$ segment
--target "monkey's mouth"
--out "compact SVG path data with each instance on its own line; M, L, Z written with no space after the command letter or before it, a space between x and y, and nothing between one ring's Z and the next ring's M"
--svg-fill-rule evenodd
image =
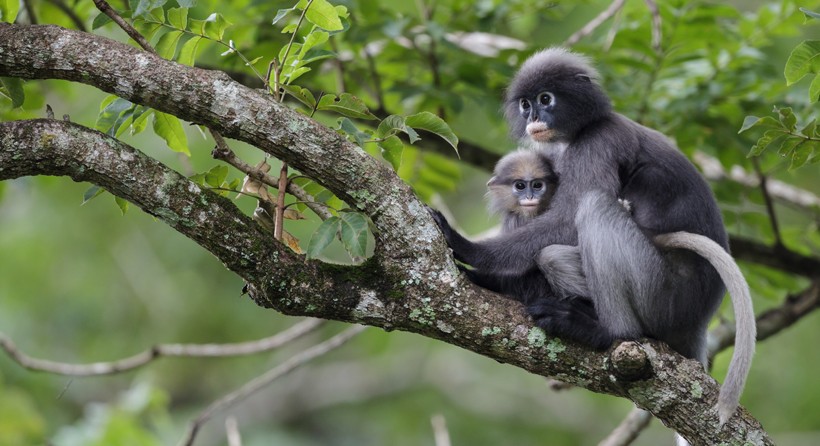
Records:
M526 130L527 132L534 141L545 142L552 140L554 136L554 130L549 128L547 125L541 122L532 122L527 125Z
M539 200L535 199L523 199L519 201L519 204L522 209L526 211L531 212L536 210L539 203Z

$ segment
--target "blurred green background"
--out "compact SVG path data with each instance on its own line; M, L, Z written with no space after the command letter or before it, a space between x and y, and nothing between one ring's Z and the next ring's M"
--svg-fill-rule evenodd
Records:
M108 193L81 205L89 186L63 178L39 177L0 182L0 329L31 356L81 363L119 359L160 343L234 342L269 336L299 321L258 307L240 293L244 283L194 243L134 207L123 216ZM237 416L245 445L434 445L430 417L443 414L454 445L596 445L631 408L630 402L581 390L551 391L543 378L421 336L370 329L342 348L302 368L206 424L197 445L225 444L224 416ZM616 16L574 47L598 59L603 79L618 111L673 136L687 155L698 150L753 172L746 155L758 135L737 134L745 116L770 114L772 106L792 106L802 123L817 116L817 103L807 101L808 82L786 87L781 71L793 46L818 35L817 21L806 23L797 7L820 10L819 2L662 2L663 52L650 49L650 15L643 1L633 0ZM608 2L440 1L333 1L350 9L349 29L332 37L333 51L346 66L341 76L331 57L295 82L314 91L351 91L375 110L404 114L426 110L442 114L462 140L500 155L514 147L502 122L499 102L506 81L528 52L559 43L608 6ZM0 445L176 444L186 423L210 402L300 351L342 330L345 324L333 323L280 351L250 357L215 359L161 359L141 369L112 377L72 378L27 371L0 354ZM780 445L820 445L820 358L813 349L820 336L817 313L761 344L742 401ZM425 198L450 211L465 231L476 235L497 223L486 214L482 197L489 171L424 151L405 147L400 174ZM245 0L234 2L199 1L188 16L202 19L217 11L234 24L226 34L249 59L264 56L256 65L260 72L290 37L280 27L299 18L293 13L274 27L270 24L278 9L291 7L294 2ZM0 99L0 119L44 117L46 103L75 122L93 127L105 94L89 86L57 81L25 82L26 101L15 109ZM726 181L713 183L730 232L770 243L773 237L759 190ZM191 158L172 152L150 131L122 139L189 176L218 164L209 156L214 143L186 124ZM781 304L786 295L806 288L806 279L742 262L759 312ZM777 204L785 243L804 254L819 256L818 211ZM820 187L817 164L790 171L784 158L768 151L759 160L769 176L817 193ZM517 38L522 44L485 57L468 51L450 38L456 33L478 31ZM196 64L249 75L241 60L214 43L202 45ZM75 26L53 2L31 0L38 22ZM635 445L673 444L671 432L655 421ZM307 221L289 222L285 228L306 244L320 219L309 213ZM89 27L96 14L92 2L65 2ZM231 147L250 164L262 160L261 153L231 140ZM712 375L722 380L731 351L719 354ZM94 31L124 41L123 32L109 24ZM369 49L382 85L376 85L364 49ZM235 203L250 214L256 202L243 196ZM337 245L326 254L334 262L347 258ZM336 127L339 116L319 114L316 119ZM725 305L720 315L731 318L731 308ZM228 180L242 177L232 169ZM430 53L438 57L433 71ZM24 11L17 21L28 23Z

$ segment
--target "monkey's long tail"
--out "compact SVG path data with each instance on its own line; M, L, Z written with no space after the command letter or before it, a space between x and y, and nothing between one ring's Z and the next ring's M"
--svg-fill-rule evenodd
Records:
M724 383L720 391L717 407L721 426L732 416L738 404L750 367L755 348L756 332L756 322L748 285L733 258L719 245L707 237L687 232L676 232L655 236L654 241L658 246L691 250L708 260L717 271L729 292L734 309L736 330L735 339L735 348Z

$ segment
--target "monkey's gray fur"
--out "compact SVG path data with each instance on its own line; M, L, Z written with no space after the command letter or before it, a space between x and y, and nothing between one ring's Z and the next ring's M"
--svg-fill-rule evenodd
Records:
M475 268L473 275L495 275L505 279L494 283L524 302L538 325L554 335L566 336L599 348L617 339L633 339L646 336L663 341L682 354L706 363L705 335L708 324L725 293L721 278L711 263L729 248L720 213L709 187L689 161L663 135L612 111L609 99L594 79L598 76L586 58L562 49L547 49L530 57L522 66L508 89L505 112L513 135L527 145L550 152L560 181L549 208L532 222L488 240L472 243L453 230L440 214L433 212L457 259ZM595 313L590 319L581 307L557 307L551 302L556 300L548 285L527 285L544 281L542 274L533 274L543 249L552 245L578 246ZM722 424L734 413L754 350L754 317L748 295L731 289L738 327L735 353L717 405ZM668 243L683 243L671 233L699 234L721 248L711 250L697 240L684 250L659 248L651 241L660 234L668 235ZM635 205L632 216L618 202L619 197ZM746 286L726 280L730 288ZM563 264L559 254L551 260ZM584 323L566 323L576 319Z

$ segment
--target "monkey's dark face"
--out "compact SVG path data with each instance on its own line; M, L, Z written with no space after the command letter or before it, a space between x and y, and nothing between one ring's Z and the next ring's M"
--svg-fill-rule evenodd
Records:
M526 97L522 97L518 99L519 112L522 119L526 121L526 132L532 140L540 142L550 142L556 139L558 135L555 126L555 120L553 114L555 103L555 95L548 91L542 91L533 98Z
M610 101L601 89L592 79L595 75L594 71L581 56L562 50L551 49L538 53L525 62L512 81L506 96L505 114L509 123L512 136L522 140L528 140L538 143L571 142L580 130L610 112Z

